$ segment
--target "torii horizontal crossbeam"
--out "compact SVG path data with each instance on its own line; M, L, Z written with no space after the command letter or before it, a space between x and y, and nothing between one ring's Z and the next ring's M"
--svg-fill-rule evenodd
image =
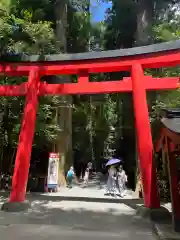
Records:
M179 51L168 53L158 53L154 56L149 55L147 56L138 56L123 58L122 62L119 58L108 60L110 59L101 59L81 61L71 62L70 61L66 62L46 62L28 63L24 62L16 63L0 63L0 74L8 76L28 76L30 69L38 67L40 72L40 76L47 75L73 74L77 74L81 71L86 71L89 73L115 72L122 71L130 71L133 64L138 60L139 64L144 68L150 68L171 67L176 66L180 64L180 55Z
M89 82L58 84L48 84L45 82L41 82L39 88L39 95L56 95L79 94L98 94L102 93L123 92L131 92L132 90L132 82L131 78L124 78L123 80L119 81L97 82ZM145 81L145 86L147 91L156 90L168 90L177 89L179 86L179 77L163 78L153 78L150 76L146 76L144 77ZM25 96L27 93L27 83L23 83L19 85L1 85L0 88L0 95L3 96Z
M180 64L180 40L176 41L168 42L151 45L147 46L137 47L126 49L113 50L98 52L94 52L71 54L40 55L33 55L31 56L24 54L6 57L3 63L3 59L1 59L0 68L0 73L7 76L28 76L31 68L38 67L40 72L40 76L47 75L70 74L79 74L80 71L84 70L90 73L110 72L125 71L130 71L133 65L137 62L144 68L155 68L176 66Z

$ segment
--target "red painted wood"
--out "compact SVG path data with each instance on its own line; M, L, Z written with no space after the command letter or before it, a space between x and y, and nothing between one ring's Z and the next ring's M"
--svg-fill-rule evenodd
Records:
M78 82L79 86L83 84L87 84L89 81L89 73L86 71L83 72L83 71L79 73L78 76Z
M131 91L131 82L129 81L126 82L122 81L114 81L110 82L95 82L83 83L77 84L79 83L63 84L45 84L47 83L41 84L39 94L42 95L52 95L76 94L90 94L101 93L120 92L124 92Z
M50 95L55 94L59 95L68 94L92 94L101 93L122 92L128 92L132 91L132 87L131 78L124 78L123 80L119 81L97 82L88 82L88 75L81 75L78 79L78 83L56 84L52 84L40 83L39 95ZM146 90L166 90L177 89L179 86L179 77L167 78L152 78L152 76L145 76L144 80L145 82L145 86ZM0 85L0 96L25 96L27 92L27 82L19 85Z
M28 89L27 93L25 106L24 110L24 114L19 137L19 142L16 156L14 172L12 183L12 189L9 201L12 202L23 202L25 199L26 189L28 177L30 161L31 152L35 126L36 117L36 113L38 102L38 87L40 78L37 67L36 69L32 69L29 75L28 84Z
M22 83L19 85L0 85L0 96L25 96L27 91L27 83Z
M178 221L176 220L180 221L180 195L178 189L178 176L176 160L172 147L172 141L168 138L167 137L167 142L169 158L168 160L169 172L170 187L171 193L171 199L173 215L173 222Z
M179 77L160 78L152 78L152 77L148 79L148 77L144 79L146 80L145 83L145 88L150 91L150 90L154 91L152 90L169 90L178 89L179 87L180 80Z
M42 95L51 95L55 94L59 95L70 94L95 94L101 93L122 92L128 92L132 91L132 87L131 78L124 78L123 80L119 81L97 82L87 82L88 79L87 76L84 76L79 78L80 83L60 84L49 84L43 83L41 84L39 94ZM153 79L151 76L147 76L144 78L145 86L146 90L166 90L177 89L179 85L179 78L157 78Z
M153 146L151 133L151 129L149 120L148 109L146 98L146 94L144 80L144 74L141 66L138 62L132 66L132 77L133 97L135 117L137 136L138 147L140 168L141 172L143 186L144 196L144 203L147 208L160 208L160 200L159 198L157 184L156 169L153 157Z
M172 141L173 145L172 147L171 145L171 149L172 149L176 151L176 147L180 142L180 134L174 132L166 128L162 128L160 131L160 133L159 137L156 141L154 145L155 145L155 151L158 152L160 151L162 145L163 145L162 143L165 137L166 139L167 137ZM164 147L165 152L169 151L168 150L166 146L164 146Z
M155 54L128 57L124 58L107 59L91 60L76 61L72 62L68 61L60 62L48 62L26 63L27 62L21 63L0 63L0 70L1 74L9 75L13 76L19 74L20 76L24 75L28 75L29 70L33 67L39 66L40 70L40 75L47 75L70 74L77 74L81 71L86 71L90 73L122 71L131 70L131 68L137 61L145 68L153 68L168 67L175 66L180 64L180 51L170 51L168 52L163 52Z
M166 130L166 136L169 137L174 144L179 144L180 142L180 134L178 134L167 129Z
M163 146L163 143L165 136L166 129L164 128L163 127L160 131L160 133L159 138L155 141L154 146L154 148L155 152L159 152Z

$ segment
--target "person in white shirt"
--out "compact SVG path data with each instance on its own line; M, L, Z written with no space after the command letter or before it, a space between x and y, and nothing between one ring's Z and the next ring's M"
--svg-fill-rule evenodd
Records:
M92 162L88 162L87 167L90 169L92 169Z
M118 170L117 173L117 182L119 193L121 197L124 197L125 189L126 191L127 176L124 170L123 171L123 167L124 166L120 165Z
M88 178L91 179L92 179L92 177L93 167L92 162L88 162L87 167L89 170L89 174Z
M89 168L87 167L85 171L84 180L84 185L85 187L88 183L89 177Z

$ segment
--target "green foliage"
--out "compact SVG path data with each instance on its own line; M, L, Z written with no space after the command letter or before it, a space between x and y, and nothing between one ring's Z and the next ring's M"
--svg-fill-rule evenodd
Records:
M114 101L113 103L111 96L107 94L103 96L89 96L82 102L76 102L73 113L73 150L77 153L79 157L85 156L85 158L93 160L92 157L96 159L96 166L97 168L101 166L101 159L108 159L114 155L115 151L114 145L115 141L114 125L115 125L117 121L116 106ZM92 156L92 151L94 155Z
M176 40L180 38L180 31L179 27L180 15L177 13L175 13L175 14L171 20L167 19L166 18L163 22L159 21L153 27L154 36L154 40L158 42Z
M7 5L1 10L0 27L0 48L1 56L3 57L8 55L10 61L14 54L39 54L56 53L60 51L59 43L56 40L52 27L52 23L47 21L39 21L33 22L32 19L33 14L26 9L22 10L20 16L17 16L17 11L15 11L15 5ZM0 97L0 114L1 116L0 121L1 145L0 149L2 158L6 157L2 153L4 153L6 148L8 147L10 153L12 153L17 146L20 127L20 121L23 115L24 98L19 97ZM57 138L58 133L61 131L56 123L52 123L52 117L54 113L54 110L51 106L59 104L57 98L53 97L45 97L40 99L39 108L37 116L35 139L34 145L41 147L42 145L50 143ZM27 78L11 77L0 77L0 84L19 84L27 80Z
M180 15L176 13L177 14L173 15L173 19L169 22L164 21L154 25L153 32L154 30L154 37L155 41L159 42L163 42L172 40L176 40L180 38L180 32L179 27ZM157 98L154 106L153 107L152 118L152 122L156 120L158 118L159 114L161 108L178 108L180 107L180 103L179 88L178 90L168 91L170 92L157 93ZM152 73L154 76L165 77L175 77L179 75L180 69L178 66L176 67L163 68L157 71L153 71Z
M88 44L90 35L91 28L90 21L90 16L89 14L85 12L81 12L75 11L75 9L71 7L69 7L69 21L73 23L73 25L69 25L68 30L68 48L70 52L81 52L85 51L86 48L88 48Z

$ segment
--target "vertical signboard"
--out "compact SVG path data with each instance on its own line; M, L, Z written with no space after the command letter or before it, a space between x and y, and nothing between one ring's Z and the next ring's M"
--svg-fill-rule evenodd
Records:
M58 177L59 161L59 154L57 153L50 153L49 156L48 174L47 185L48 189L52 189L57 188L58 182Z

